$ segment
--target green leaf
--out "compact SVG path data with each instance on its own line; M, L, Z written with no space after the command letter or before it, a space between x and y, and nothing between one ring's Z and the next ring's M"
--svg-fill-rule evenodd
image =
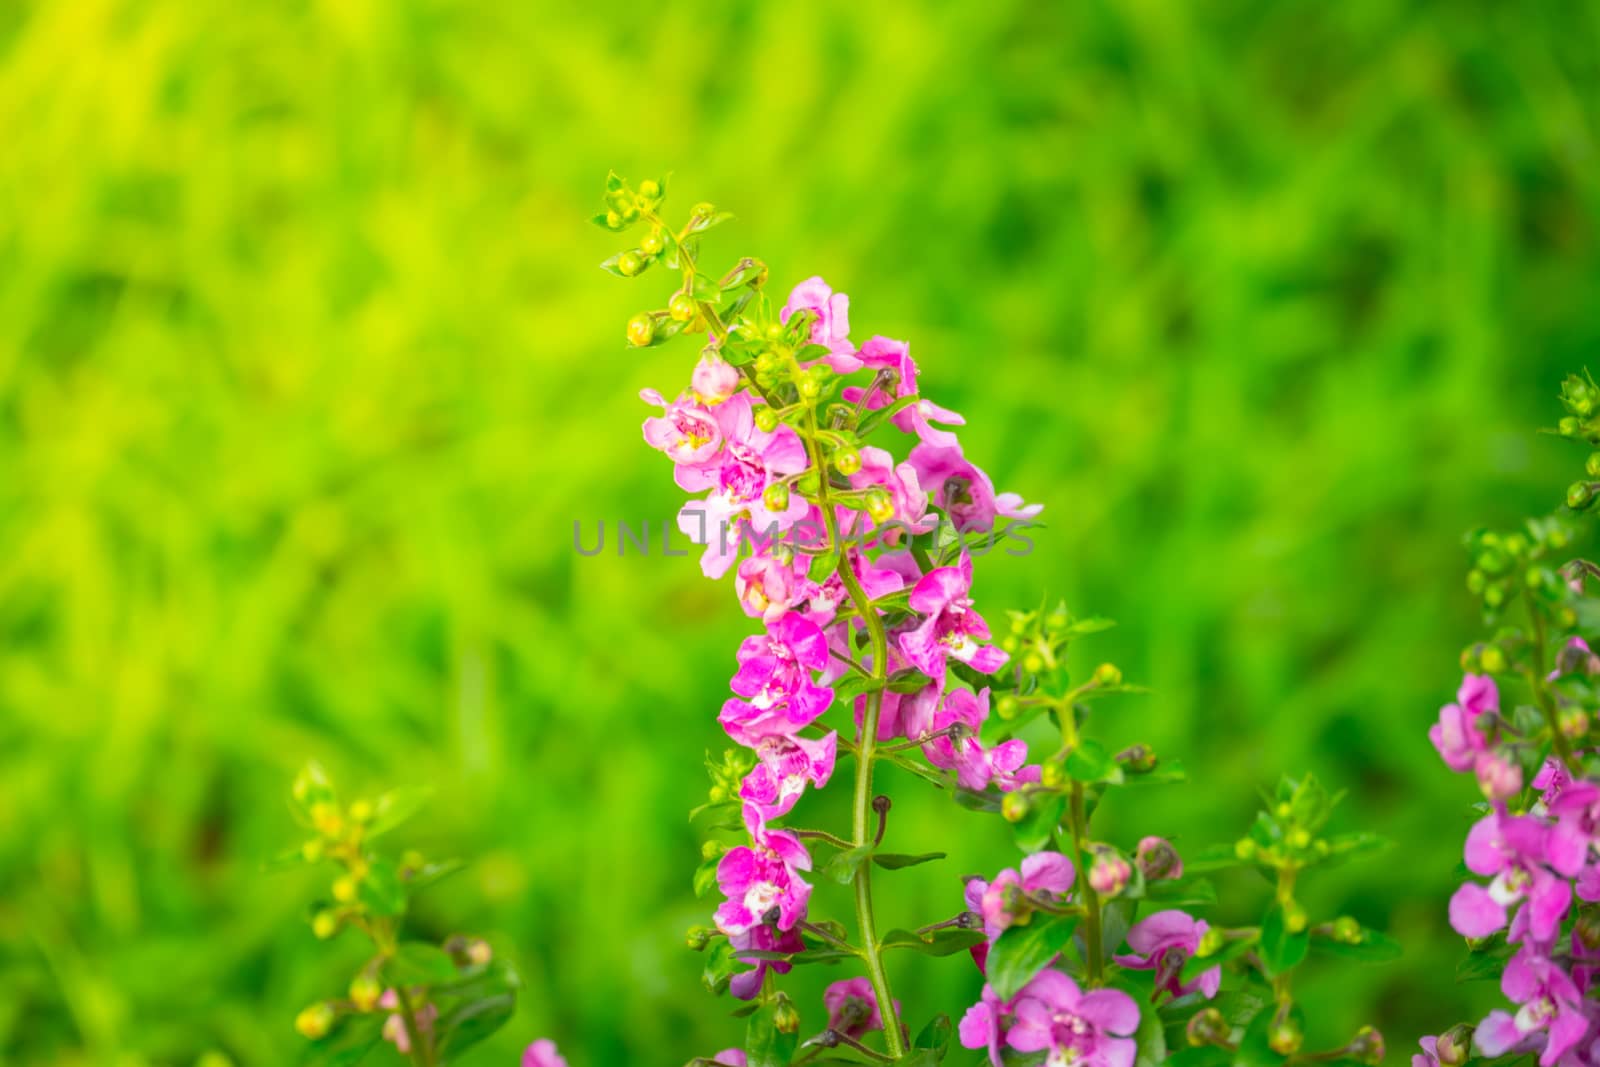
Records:
M624 187L624 181L614 170L608 171L606 182L606 188L607 192L616 192L621 191Z
M1187 781L1187 773L1181 760L1162 758L1155 767L1148 771L1140 773L1126 771L1122 784L1126 786L1149 786L1181 783Z
M717 884L716 876L721 857L717 856L703 861L696 869L693 880L694 893L697 898L703 898L713 890Z
M1284 1062L1285 1057L1272 1051L1268 1042L1267 1036L1273 1015L1273 1011L1263 1010L1258 1012L1248 1025L1232 1060L1233 1067L1273 1067Z
M741 967L730 942L724 938L718 938L706 949L706 960L702 973L702 982L706 989L714 995L720 995L727 987L730 979L734 973L745 968Z
M853 881L861 865L866 862L871 853L871 847L863 845L838 853L829 859L822 869L823 875L842 885L848 884Z
M432 795L432 787L418 786L395 789L381 795L374 804L374 818L366 832L369 839L393 829L411 818L425 805Z
M401 942L395 954L387 963L385 969L386 983L390 985L416 985L431 986L454 981L458 976L458 970L454 959L440 947L429 943L417 941Z
M968 949L986 940L982 931L950 927L923 933L902 929L893 929L880 938L880 947L885 950L892 949L904 949L935 957L952 955Z
M1311 949L1324 954L1363 962L1374 963L1388 962L1400 958L1403 954L1403 948L1400 942L1379 931L1362 928L1360 941L1353 943L1322 935L1313 936L1310 945Z
M409 870L404 879L409 892L414 892L432 885L464 869L464 863L458 859L450 859L441 861L424 863L421 867Z
M941 1060L948 1051L952 1042L953 1030L950 1017L941 1014L929 1022L918 1034L912 1043L913 1050L931 1050L939 1054L935 1062Z
M1293 934L1286 929L1284 912L1281 904L1274 902L1263 919L1260 936L1260 958L1267 977L1276 977L1298 965L1306 956L1310 940L1308 929Z
M987 962L989 982L1001 1000L1009 1000L1054 959L1070 941L1078 923L1076 915L1045 915L1036 913L1028 923L1011 927L1002 932L991 947Z
M1037 852L1051 843L1052 836L1058 828L1066 808L1067 800L1062 793L1048 794L1035 794L1031 805L1025 816L1013 826L1014 838L1019 848L1028 853Z
M1158 1067L1166 1062L1167 1056L1167 1046L1164 1025L1153 1005L1147 1006L1141 1005L1140 1024L1134 1035L1137 1047L1136 1057L1134 1067Z
M1186 878L1174 880L1145 881L1142 899L1153 903L1175 906L1189 906L1215 904L1218 898L1214 885L1206 878Z
M930 862L945 858L947 854L943 852L932 852L917 855L893 853L877 853L872 855L872 862L881 867L888 870L897 870Z
M751 1016L746 1031L745 1050L749 1067L787 1067L791 1060L798 1042L797 1035L781 1033L775 1026L776 1005L766 1005Z
M379 857L371 861L365 878L360 883L359 898L373 914L381 916L395 916L404 912L407 902L407 890L399 875L396 867L392 861Z
M1378 834L1365 832L1357 832L1334 835L1327 839L1329 862L1347 860L1376 854L1386 850L1392 846L1392 841Z
M1110 782L1119 783L1123 780L1122 770L1112 755L1096 741L1088 740L1078 745L1068 756L1065 762L1065 771L1073 780L1086 783Z
M851 700L857 696L880 690L884 687L884 680L872 677L853 670L833 685L835 700L841 702Z
M442 1014L436 1025L437 1040L436 1049L438 1062L446 1063L488 1038L503 1026L515 1012L515 990L508 989L479 998L462 1001Z
M1211 872L1239 867L1254 866L1252 862L1242 860L1238 857L1234 844L1218 844L1205 847L1184 858L1184 864L1186 871L1193 873Z

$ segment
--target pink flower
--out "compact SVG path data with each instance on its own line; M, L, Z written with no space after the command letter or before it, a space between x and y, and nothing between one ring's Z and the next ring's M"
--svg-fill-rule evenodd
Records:
M524 1052L521 1063L522 1067L568 1067L567 1061L559 1054L556 1044L548 1039L539 1039L531 1043Z
M1007 1046L1020 1052L1048 1051L1047 1064L1072 1064L1084 1067L1133 1067L1137 1045L1131 1036L1138 1028L1141 1014L1135 1002L1123 991L1108 988L1083 992L1071 978L1056 970L1045 970L1033 979L1014 999L1014 1020L1006 1035Z
M748 1067L746 1054L743 1050L736 1048L730 1048L717 1053L713 1058L713 1062L721 1067Z
M953 657L983 674L993 673L1007 662L1009 655L994 646L981 643L989 640L990 632L984 619L974 610L970 592L972 580L971 559L964 551L957 565L935 568L918 581L909 598L909 607L925 618L915 629L899 634L900 649L910 663L943 686L947 657Z
M691 389L697 400L708 406L715 406L729 399L738 389L741 383L739 370L709 351L697 362L691 377Z
M956 770L958 783L967 789L983 791L993 780L1004 792L1016 787L1015 775L1027 758L1027 744L1019 739L1008 740L992 748L985 748L977 733L989 715L989 689L984 688L977 695L960 688L946 694L942 709L935 714L931 725L935 732L957 726L961 734L959 740L946 736L937 737L923 746L925 757L936 767Z
M882 694L877 740L886 741L901 737L910 738L921 737L933 731L935 714L941 696L938 685L931 682L911 694L886 691ZM858 729L864 722L868 696L862 695L855 699L855 719ZM891 674L901 659L891 650ZM871 657L864 657L869 663Z
M895 465L892 454L880 448L870 446L860 449L861 468L849 478L851 486L858 491L879 486L889 494L893 510L891 518L876 523L880 528L888 523L902 523L910 533L922 533L934 528L934 523L926 518L928 495L924 492L915 469L910 463L905 462Z
M703 404L680 397L669 404L657 390L645 389L640 392L641 399L665 409L663 415L646 418L643 424L643 436L648 444L667 455L676 464L698 465L710 461L722 446L722 430L715 417Z
M870 980L866 976L833 982L827 987L823 998L828 1014L828 1027L855 1039L870 1031L883 1029L883 1022Z
M805 916L811 888L796 872L811 870L811 857L797 837L786 831L767 829L754 806L746 804L745 820L753 839L752 846L737 846L724 855L717 868L717 881L720 890L727 899L715 912L717 927L731 937L748 933L752 929L767 923L770 913L778 930L789 931Z
M724 438L722 450L700 464L678 466L674 471L679 486L689 492L710 491L705 499L685 505L678 515L679 529L695 543L707 546L700 565L707 577L720 578L733 564L742 538L757 543L783 532L806 514L808 506L802 494L792 493L784 510L774 512L765 506L762 495L770 484L805 470L810 461L795 429L781 423L770 432L756 427L749 395L738 392L712 412Z
M1502 1011L1493 1012L1479 1025L1475 1036L1480 1049L1487 1057L1495 1057L1521 1047L1544 1034L1546 1043L1539 1061L1542 1067L1554 1067L1588 1032L1590 1024L1583 1011L1584 1000L1570 976L1553 961L1531 953L1525 948L1507 963L1502 979L1502 993L1523 1008L1514 1016Z
M735 950L735 958L755 964L752 969L732 976L728 990L736 999L747 1000L753 999L760 993L768 969L777 974L788 974L794 965L786 960L772 960L764 958L749 960L739 955L739 951L751 951L796 953L804 950L805 944L794 930L778 931L767 925L758 925L741 934L730 936L730 943Z
M1075 869L1071 860L1060 852L1044 851L1024 857L1019 870L1005 869L998 873L992 883L975 878L966 883L965 897L968 908L982 916L986 935L991 942L1009 927L1028 921L1035 909L1028 896L1042 895L1054 902L1064 901L1074 885Z
M1209 925L1204 921L1196 919L1179 910L1164 910L1150 915L1133 926L1126 937L1133 954L1114 956L1116 962L1131 969L1155 970L1155 996L1164 990L1174 999L1197 991L1209 1000L1217 994L1221 978L1221 965L1207 969L1190 983L1180 983L1180 973L1184 965L1195 953Z
M1486 676L1466 675L1460 688L1457 702L1442 707L1439 720L1429 731L1429 737L1447 766L1458 772L1473 770L1479 754L1486 750L1488 741L1477 725L1481 715L1498 711L1498 694L1493 680Z
M768 625L766 634L745 638L736 654L740 667L730 683L734 692L747 699L730 698L725 704L718 721L735 741L753 748L762 736L791 735L820 716L832 703L833 691L812 682L812 672L825 668L830 660L827 641L818 625L798 614L791 613Z
M384 1022L381 1033L384 1039L390 1041L401 1055L408 1055L411 1050L411 1036L406 1026L397 992L391 988L385 990L378 1000L379 1006L391 1012ZM438 1015L437 1006L426 1002L414 1012L417 1029L424 1034L430 1033Z
M848 387L841 394L846 403L862 403L871 411L888 406L895 400L917 396L917 367L905 342L875 336L867 341L858 352L862 365L879 370L881 378L887 379L881 388L876 380L870 388ZM924 398L920 398L890 418L902 432L915 433L922 442L942 447L957 447L957 436L952 432L935 428L932 424L965 425L965 418Z
M1090 888L1103 897L1116 897L1122 893L1132 876L1131 864L1114 848L1107 845L1094 845L1090 847L1093 855L1087 878Z
M1539 943L1549 943L1558 931L1570 905L1572 890L1567 879L1582 866L1582 858L1561 844L1552 854L1547 825L1536 816L1511 816L1492 812L1469 830L1464 852L1466 865L1473 873L1493 879L1487 887L1472 883L1463 884L1452 897L1449 907L1450 924L1464 937L1482 938L1506 926L1508 907L1522 904L1508 937L1517 942L1527 932ZM1565 877L1554 876L1546 864L1555 864Z
M1139 841L1136 847L1135 862L1147 881L1168 880L1181 878L1184 870L1181 857L1173 845L1165 839L1155 836L1146 836Z
M834 768L836 756L837 733L831 732L819 740L777 735L760 738L755 747L758 762L742 783L739 796L755 806L764 820L778 818L790 811L809 783L819 788L826 784Z
M747 615L771 622L781 617L796 603L805 597L816 586L808 580L791 552L781 557L774 546L765 546L763 550L740 562L735 572L735 592Z
M992 1067L1003 1067L1003 1055L1009 1006L1001 1001L990 985L985 984L981 992L980 1000L965 1013L959 1025L958 1034L962 1047L970 1049L987 1049Z
M849 339L848 296L834 292L820 276L815 276L797 285L780 311L780 322L787 323L792 314L803 310L813 312L816 317L811 326L810 342L824 346L829 350L825 360L836 373L847 374L861 368L862 363Z
M1494 750L1479 753L1474 770L1480 787L1487 800L1503 803L1522 791L1523 778L1520 766Z
M916 473L920 483L938 507L949 517L958 532L992 530L998 515L1020 520L1033 518L1042 511L1043 505L1025 505L1019 495L1012 493L997 494L988 475L965 458L959 446L942 446L920 443L911 450L908 461Z

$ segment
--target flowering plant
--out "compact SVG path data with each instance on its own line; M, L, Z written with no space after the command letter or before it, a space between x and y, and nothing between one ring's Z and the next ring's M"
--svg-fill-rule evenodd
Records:
M1473 775L1481 793L1463 848L1467 879L1449 900L1449 922L1468 941L1469 951L1459 970L1463 978L1497 978L1509 1006L1493 1011L1475 1026L1462 1024L1423 1040L1414 1067L1457 1066L1474 1057L1535 1056L1542 1067L1573 1067L1600 1062L1600 1003L1594 998L1600 961L1600 769L1591 731L1600 665L1588 642L1600 621L1600 601L1592 593L1600 566L1571 554L1578 513L1592 508L1600 487L1600 451L1587 459L1587 478L1570 486L1565 507L1510 532L1476 531L1465 539L1472 561L1467 586L1481 601L1490 635L1466 649L1460 658L1464 675L1455 700L1442 708L1428 735L1449 770ZM1589 377L1571 376L1560 393L1566 412L1555 432L1567 438L1600 447L1600 390Z
M1110 624L1059 608L1009 613L997 628L979 611L974 561L1000 543L1022 545L1040 506L998 491L957 437L963 418L924 396L908 343L880 336L854 341L849 299L816 277L800 282L780 304L767 292L768 266L748 256L721 274L701 268L701 238L730 216L702 203L677 227L662 218L665 179L630 184L611 174L597 224L615 233L641 226L639 242L601 264L619 277L666 271L674 284L667 303L628 320L627 342L641 348L697 332L707 338L685 388L671 398L647 388L644 440L671 460L676 485L696 497L680 511L679 528L703 549L699 565L711 579L731 574L738 603L759 630L741 643L718 724L735 745L710 764L710 798L693 815L707 835L694 889L717 902L688 944L707 953L705 985L746 1003L743 1045L693 1063L762 1066L806 1062L940 1063L957 1041L994 1062L1123 1067L1172 1059L1194 1064L1382 1059L1382 1038L1368 1026L1335 1050L1306 1054L1292 977L1313 949L1374 960L1393 955L1394 943L1346 916L1314 923L1295 896L1302 871L1377 847L1373 835L1325 833L1337 798L1311 777L1283 779L1248 834L1233 846L1183 859L1171 843L1152 834L1129 848L1095 838L1091 817L1121 789L1181 781L1183 769L1139 744L1113 754L1093 737L1091 707L1106 696L1135 691L1109 663L1078 679L1065 666L1068 644ZM945 856L890 850L889 797L874 790L874 768L891 763L968 808L1002 815L1024 855L1018 866L952 889L950 914L913 929L879 930L873 898L880 877ZM984 978L977 1002L955 1013L895 999L890 959L968 955ZM1236 864L1268 874L1274 888L1258 925L1218 928L1191 913L1216 901L1204 871ZM779 979L798 964L832 964L855 972L827 988L821 1020L810 1025ZM850 825L835 832L795 820L799 798L839 780L852 791ZM824 878L852 888L849 923L812 911L812 883Z

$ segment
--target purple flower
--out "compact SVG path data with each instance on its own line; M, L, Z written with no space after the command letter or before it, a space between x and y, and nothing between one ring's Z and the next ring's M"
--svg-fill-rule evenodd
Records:
M732 938L767 923L770 913L778 930L789 931L805 916L811 888L797 873L811 869L811 857L797 837L786 831L767 829L754 805L746 804L745 820L753 839L752 845L733 848L722 857L716 873L719 889L727 899L715 912L717 927Z
M736 1048L730 1048L717 1053L713 1058L713 1062L724 1067L748 1067L747 1055L743 1050Z
M548 1039L538 1039L531 1043L523 1053L520 1067L568 1067L567 1062L560 1054L555 1043Z
M910 663L943 687L947 657L953 657L983 674L991 673L1005 664L1009 657L1004 651L985 643L991 635L986 622L974 609L970 593L972 574L970 557L964 551L956 565L937 568L924 575L912 590L908 606L924 618L915 628L899 635L900 649Z
M1000 1001L990 985L985 984L981 992L980 1000L965 1013L958 1027L958 1034L962 1047L970 1049L987 1049L992 1067L1003 1067L1003 1051L1006 1034L1009 1006Z
M712 460L723 444L722 430L712 412L702 404L682 396L669 403L654 388L640 391L641 400L665 408L663 415L646 418L643 424L643 436L648 444L667 455L675 464L700 465Z
M936 505L944 511L959 532L979 531L993 529L997 515L1021 520L1031 518L1042 512L1043 505L1025 505L1019 495L1012 493L996 494L994 486L987 474L966 459L959 446L942 446L920 443L912 448L908 460L924 489Z
M1114 956L1116 962L1129 969L1155 970L1155 996L1164 990L1175 998L1199 991L1207 1000L1217 995L1221 978L1221 965L1207 969L1189 983L1180 983L1180 973L1184 965L1195 953L1209 925L1179 910L1164 910L1153 914L1134 925L1127 935L1128 944L1134 950L1132 954Z
M1498 693L1493 681L1489 676L1469 675L1464 677L1456 702L1441 708L1439 721L1429 730L1429 737L1445 763L1454 771L1463 772L1473 770L1479 754L1487 748L1487 739L1477 726L1479 718L1486 713L1495 713L1498 709Z
M742 934L730 935L730 943L735 950L734 957L754 964L752 969L732 976L729 983L729 992L739 1000L753 1000L761 991L768 969L777 974L788 974L794 965L786 960L774 960L763 958L748 960L738 954L743 951L799 953L805 949L804 943L795 930L779 931L768 925L757 925Z
M833 982L825 990L823 998L828 1015L828 1027L855 1039L870 1031L883 1029L884 1025L870 980L866 976Z
M740 796L755 806L763 819L778 818L790 811L809 783L819 788L826 784L834 768L836 757L837 733L830 732L819 740L775 735L761 738L754 746L758 762L741 784Z
M730 684L734 692L747 699L729 698L718 720L734 741L754 748L762 737L793 734L825 712L833 700L833 690L814 684L811 673L826 667L830 659L827 641L819 627L801 615L792 612L767 625L767 634L747 636L737 652L739 667Z
M786 323L795 312L803 310L813 312L816 317L811 326L810 341L829 348L825 360L836 373L847 374L861 368L863 364L849 340L848 296L834 292L819 275L798 284L780 310L780 322Z
M977 734L989 714L989 689L985 688L976 694L963 689L955 689L945 695L943 707L934 714L931 725L934 732L956 727L962 732L958 740L948 735L934 738L923 746L925 757L936 767L956 770L959 786L981 792L995 781L1004 792L1018 785L1015 776L1027 758L1027 743L1018 739L1009 740L991 748L985 748Z
M1547 846L1549 836L1546 824L1537 817L1492 813L1473 826L1467 837L1464 853L1465 863L1474 874L1493 878L1487 887L1470 882L1460 887L1450 900L1449 913L1453 928L1464 937L1482 938L1506 926L1508 907L1524 902L1508 935L1515 942L1528 932L1539 943L1547 943L1555 936L1570 904L1572 889L1566 878L1554 876L1545 864L1557 861L1566 877L1578 872L1563 852L1552 856Z
M1589 1019L1584 1015L1582 995L1568 974L1551 960L1530 953L1525 948L1508 961L1502 980L1502 992L1521 1008L1514 1016L1502 1011L1494 1011L1477 1027L1476 1040L1481 1051L1490 1058L1526 1048L1543 1034L1544 1048L1539 1061L1542 1067L1552 1067L1583 1038L1589 1028Z
M935 718L941 694L937 683L930 682L919 690L904 694L886 690L882 695L877 740L885 741L900 737L913 739L924 736L935 729ZM855 718L858 728L863 724L868 697L863 695L855 699ZM891 649L891 673L904 663Z
M723 435L723 449L703 463L675 467L675 476L680 487L690 492L709 490L706 499L683 506L678 516L679 529L694 542L707 546L701 561L702 571L711 578L720 578L733 563L741 540L748 537L752 542L787 529L806 514L808 506L802 494L793 493L785 510L776 513L765 506L762 495L769 484L805 470L810 460L794 428L781 424L769 432L756 427L749 395L738 393L716 408L713 414Z
M1131 997L1117 989L1098 989L1084 993L1070 977L1056 970L1045 970L1028 983L1014 1000L1013 1021L1005 1037L1007 1046L1019 1052L1049 1051L1045 1064L1080 1067L1133 1067L1137 1044L1131 1036L1139 1027L1140 1011Z
M992 941L1006 929L1029 920L1035 907L1026 897L1036 894L1044 894L1063 901L1074 885L1075 869L1071 860L1059 852L1043 851L1024 857L1019 870L1004 869L990 883L974 877L966 883L965 896L968 907L982 916L987 937Z
M905 342L875 336L867 341L857 353L863 365L877 369L885 387L880 387L877 379L870 388L848 387L841 394L846 403L863 403L870 411L889 406L894 400L917 396L917 367ZM935 428L932 424L965 425L965 418L924 398L920 398L891 417L901 432L916 434L922 442L948 448L957 447L957 436L952 432Z

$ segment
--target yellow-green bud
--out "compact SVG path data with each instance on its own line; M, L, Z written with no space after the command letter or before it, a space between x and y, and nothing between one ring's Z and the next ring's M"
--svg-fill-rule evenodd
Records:
M1303 828L1297 828L1290 832L1287 839L1290 846L1297 849L1303 849L1308 847L1311 842L1311 836L1309 832Z
M359 886L354 878L347 876L341 876L333 882L331 889L333 897L342 903L351 903L357 898L359 891Z
M351 982L348 992L350 1000L359 1011L366 1012L375 1008L382 993L382 989L378 982L369 973L363 973L356 976Z
M304 1008L296 1017L295 1028L303 1036L311 1040L317 1040L327 1035L336 1019L336 1012L332 1005L325 1002L320 1002Z
M1284 905L1284 922L1285 928L1289 933L1297 934L1305 930L1309 921L1306 911L1298 902L1291 901Z
M319 940L329 940L339 932L341 924L337 914L330 910L321 910L314 915L311 921L312 931Z
M665 245L659 229L653 229L641 239L640 250L647 255L652 256L659 254Z
M778 1032L786 1034L793 1034L798 1032L801 1022L800 1015L792 1000L785 994L780 992L777 996L774 1010L773 1023L774 1027Z
M661 195L661 187L659 183L651 178L640 182L638 189L639 195L648 199L658 199Z
M893 499L887 491L880 487L872 487L863 494L863 502L867 512L874 522L883 523L893 518L895 512Z
M1268 1031L1268 1043L1272 1051L1282 1056L1290 1056L1299 1050L1303 1043L1304 1035L1299 1025L1291 1017L1274 1020Z
M780 420L776 410L768 405L762 405L755 408L754 417L755 425L764 432L771 432L775 430Z
M301 852L303 859L307 862L315 862L321 859L325 853L325 845L321 839L309 839L302 846Z
M1593 500L1593 493L1590 483L1584 482L1574 482L1568 489L1566 499L1567 506L1574 510L1583 510L1588 508Z
M366 800L355 800L349 807L350 818L357 823L368 823L374 816L374 809L372 803Z
M695 925L688 928L685 938L686 946L694 951L702 951L710 944L711 936L709 929L701 925Z
M715 206L708 202L700 202L693 207L691 214L695 217L701 219L708 218L715 213Z
M1244 838L1235 843L1235 853L1238 859L1248 861L1255 859L1258 851L1256 843L1252 839Z
M1006 793L1002 800L1001 813L1005 820L1012 823L1017 823L1027 816L1030 808L1029 802L1026 796L1019 792Z
M861 458L859 452L851 446L845 445L835 449L832 457L835 468L842 474L847 476L859 472L861 465Z
M1101 686L1116 686L1121 684L1123 679L1122 671L1113 664L1109 663L1101 663L1094 672L1094 681Z
M762 495L763 505L772 512L783 512L788 508L790 499L790 491L787 484L780 482L776 482L767 486Z
M725 849L724 845L720 842L713 840L708 840L702 844L701 851L702 860L709 860L722 855Z
M1507 668L1507 661L1504 651L1497 645L1486 645L1479 658L1482 671L1492 674L1503 673Z
M690 294L680 291L673 294L668 303L668 310L670 317L679 322L686 322L693 318L696 311L696 303Z
M1228 1041L1231 1029L1222 1013L1216 1007L1206 1007L1197 1012L1189 1021L1186 1027L1186 1034L1189 1044L1194 1047L1218 1044Z
M654 338L655 328L653 317L646 313L640 313L630 318L627 324L627 338L630 344L635 347L641 347L648 346Z
M996 705L996 712L1002 720L1009 720L1015 718L1020 709L1020 701L1014 693L1006 693L1001 696Z
M1221 929L1211 925L1201 937L1196 947L1195 955L1200 958L1206 958L1212 956L1223 948L1227 940L1226 936Z
M1342 916L1335 920L1332 926L1332 933L1335 940L1348 944L1360 944L1364 937L1362 928L1357 920L1349 916Z
M622 215L614 210L608 210L605 217L607 227L612 230L619 230L623 227L624 221Z
M622 275L630 277L636 276L644 267L644 258L637 251L626 251L619 255L616 265L618 270Z
M1056 788L1066 784L1067 778L1064 768L1059 762L1051 761L1043 764L1041 770L1041 784L1047 787Z
M1347 1053L1353 1058L1372 1067L1376 1067L1384 1060L1385 1044L1382 1035L1377 1029L1369 1025L1361 1028L1346 1048Z

